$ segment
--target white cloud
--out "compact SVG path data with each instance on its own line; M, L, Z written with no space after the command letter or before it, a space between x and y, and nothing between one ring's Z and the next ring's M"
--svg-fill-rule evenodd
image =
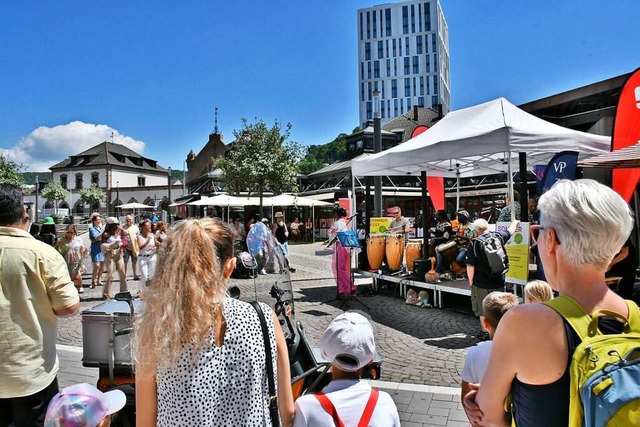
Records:
M113 131L113 141L118 144L124 145L140 154L144 151L145 143L128 136L122 135L116 130L106 125L86 123L79 121L75 121L70 123L53 127L40 126L28 135L20 140L13 148L0 150L8 159L24 166L26 171L48 171L50 167L71 155L77 154L105 141L111 141L111 135Z

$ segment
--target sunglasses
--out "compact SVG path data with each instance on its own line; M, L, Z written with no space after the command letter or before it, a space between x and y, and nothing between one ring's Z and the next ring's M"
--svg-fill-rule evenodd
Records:
M533 243L537 243L538 238L541 230L545 230L552 229L552 227L547 227L540 225L535 224L530 226L530 234L533 241ZM557 233L553 233L555 234L555 238L557 243L560 244L560 242Z
M401 213L398 211L392 212L393 215L396 215Z

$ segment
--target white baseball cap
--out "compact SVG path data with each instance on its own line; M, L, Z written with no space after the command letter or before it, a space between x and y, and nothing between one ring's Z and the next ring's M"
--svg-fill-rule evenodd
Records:
M48 406L44 423L45 427L87 426L88 427L96 427L106 416L117 412L125 406L126 402L126 396L121 390L114 390L103 393L94 387L86 383L69 386L65 388L53 397Z
M326 359L332 362L334 366L345 372L354 372L364 367L374 359L375 353L375 344L372 326L366 317L356 312L345 312L334 319L324 332L321 343L322 356Z

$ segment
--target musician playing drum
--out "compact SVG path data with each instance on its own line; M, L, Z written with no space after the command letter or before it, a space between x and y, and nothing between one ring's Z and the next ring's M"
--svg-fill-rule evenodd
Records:
M407 218L403 217L401 212L401 208L397 206L391 207L391 213L394 219L392 221L389 227L388 232L394 234L408 234L410 230L410 222Z
M436 215L437 223L435 229L435 236L433 239L435 243L436 247L450 241L453 236L452 228L448 214L445 210L437 210ZM437 262L435 270L439 274L443 272L445 265L445 259L436 248L436 254Z

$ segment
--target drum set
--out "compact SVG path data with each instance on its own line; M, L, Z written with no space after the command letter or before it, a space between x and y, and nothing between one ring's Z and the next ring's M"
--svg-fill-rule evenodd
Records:
M370 269L375 270L381 269L385 261L390 271L401 271L404 265L408 273L412 273L414 269L414 262L422 257L424 242L423 238L405 240L403 234L370 234L367 238L367 256ZM451 265L452 273L456 275L463 274L467 269L456 262L456 258L458 253L457 244L454 240L438 245L430 238L428 252L430 258L435 258L437 252L443 257L446 263Z

